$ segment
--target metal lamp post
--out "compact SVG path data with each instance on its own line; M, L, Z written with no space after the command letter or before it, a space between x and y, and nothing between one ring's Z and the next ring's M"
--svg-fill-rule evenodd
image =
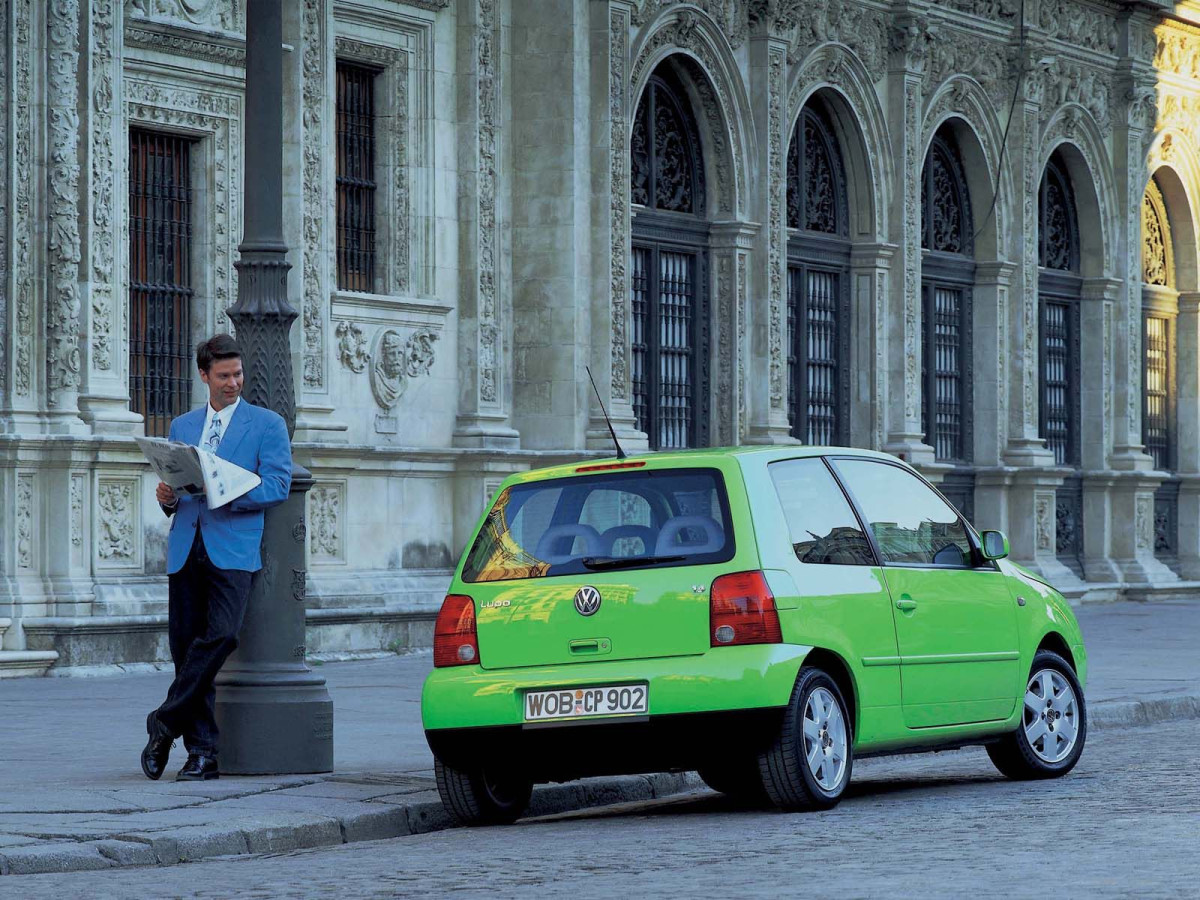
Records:
M311 473L293 461L291 490L286 502L267 510L262 550L263 568L255 575L238 649L230 656L217 679L216 717L221 734L221 769L234 775L331 772L333 764L333 707L323 678L305 664L305 495L312 485ZM237 302L227 310L243 350L246 375L243 395L252 403L273 409L287 421L289 437L294 431L295 407L289 335L297 311L287 302L288 251L283 236L282 181L282 0L255 0L247 5L244 232L236 266L239 276Z

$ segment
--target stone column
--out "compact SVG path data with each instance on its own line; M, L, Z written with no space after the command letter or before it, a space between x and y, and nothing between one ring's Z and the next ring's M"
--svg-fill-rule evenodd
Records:
M890 278L898 247L888 243L855 243L851 248L850 271L854 328L851 351L851 397L872 397L871 403L851 403L850 442L853 446L881 449L887 440L886 417L889 400L889 345L887 331L889 319Z
M1081 385L1081 449L1084 535L1083 564L1085 581L1107 583L1119 580L1119 570L1113 560L1113 524L1112 491L1117 483L1107 469L1112 437L1111 423L1113 402L1112 320L1122 287L1120 280L1105 278L1090 278L1083 283L1080 320L1081 372L1087 373Z
M1177 379L1177 408L1176 430L1177 470L1181 478L1178 512L1179 573L1186 579L1200 579L1200 379L1196 375L1200 370L1200 292L1180 292L1178 316L1176 320L1177 350L1177 370L1191 376Z
M894 276L891 280L887 338L890 391L886 419L886 442L883 449L922 468L937 478L934 449L925 443L921 423L921 243L922 219L920 189L924 155L921 140L922 82L929 41L926 21L920 14L906 13L895 19L891 37L891 53L887 84L888 117L891 124L892 161L895 168L894 182L898 189L891 199L890 221L893 239L898 246Z
M786 314L786 200L785 157L787 142L785 108L785 78L787 63L786 23L768 18L757 21L749 43L749 86L758 159L750 167L759 171L762 190L753 194L750 216L764 225L757 237L751 263L750 323L749 430L746 443L792 443L787 415Z
M80 417L91 426L93 433L129 434L142 432L142 416L130 410L128 347L124 310L128 300L122 289L123 254L128 251L118 240L126 214L126 187L117 174L125 170L128 151L128 135L122 102L123 94L124 5L112 0L91 0L80 42L80 77L86 102L81 105L81 141L85 143L90 164L80 171L80 200L86 209L83 219L83 279L80 287L88 298L81 313L86 324L81 394L79 398Z
M459 129L459 261L461 288L459 292L459 413L453 443L465 447L516 447L520 435L511 427L511 282L508 268L507 205L503 189L507 150L501 136L511 132L504 121L510 110L504 85L507 75L507 28L502 25L506 5L499 0L473 0L459 4L457 54Z
M751 256L758 230L756 225L737 222L714 223L711 231L712 263L713 356L712 361L714 399L711 428L714 444L728 446L740 444L746 436L750 414L747 375L748 349L747 345L748 281Z

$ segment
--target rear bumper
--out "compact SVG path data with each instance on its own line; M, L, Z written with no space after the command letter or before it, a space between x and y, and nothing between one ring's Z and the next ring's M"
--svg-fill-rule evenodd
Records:
M428 743L439 760L457 767L500 765L509 771L523 771L538 780L567 780L584 776L696 768L708 758L757 747L776 733L781 710L789 701L799 669L812 647L790 644L720 647L692 657L606 661L500 670L464 666L432 670L424 684L421 713ZM524 692L531 690L640 682L648 684L648 715L636 718L576 719L529 726L524 723Z
M652 716L638 720L612 719L532 728L520 725L426 730L426 738L435 756L447 765L464 769L486 766L494 772L527 777L536 782L566 781L584 777L700 768L709 762L726 761L765 749L778 731L784 706L753 709Z

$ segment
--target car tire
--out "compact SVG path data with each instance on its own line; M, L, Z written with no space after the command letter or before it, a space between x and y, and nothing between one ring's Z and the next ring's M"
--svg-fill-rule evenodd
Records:
M780 809L794 811L829 809L837 805L850 780L853 762L853 730L843 697L835 681L823 670L813 667L804 667L800 671L777 736L771 747L758 758L764 790L771 802Z
M532 790L532 781L520 778L496 779L481 769L460 770L435 759L435 773L437 786L443 805L452 818L460 825L475 826L510 824L518 819L528 807Z
M728 760L711 763L698 769L697 773L703 782L713 790L744 802L759 804L765 803L767 799L757 756L748 758Z
M987 746L988 755L998 770L1010 779L1027 780L1059 777L1068 773L1076 764L1082 753L1087 733L1087 711L1083 692L1072 667L1062 656L1043 649L1035 655L1022 704L1022 720L1018 728L1000 741Z

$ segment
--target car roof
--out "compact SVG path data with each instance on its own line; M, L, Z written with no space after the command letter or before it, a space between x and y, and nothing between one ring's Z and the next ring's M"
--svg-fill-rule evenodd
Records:
M849 456L897 462L897 457L883 452L853 447L790 444L784 445L724 447L637 453L629 455L624 460L614 457L590 459L517 473L509 481L518 483L570 476L602 473L610 465L615 472L625 468L624 464L641 463L642 470L667 468L681 464L692 467L734 459L743 465L755 463L765 464L785 459L826 456Z

